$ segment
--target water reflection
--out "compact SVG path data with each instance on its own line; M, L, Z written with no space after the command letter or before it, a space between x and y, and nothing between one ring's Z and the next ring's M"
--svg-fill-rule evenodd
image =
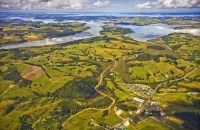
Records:
M49 45L60 44L69 42L79 40L88 38L93 37L100 36L100 31L102 31L102 27L100 27L104 24L100 23L91 21L92 22L87 22L87 26L88 26L91 28L85 31L80 33L75 33L77 34L62 37L52 38L48 38L43 40L28 42L23 43L15 45L5 46L0 48L1 49L9 49L25 47L29 47L40 46Z
M49 45L60 44L70 42L72 41L84 39L92 37L100 36L100 31L102 30L103 22L106 22L104 21L98 22L92 21L88 22L82 21L74 21L70 20L72 21L62 21L65 22L80 22L87 23L87 27L88 26L91 28L83 32L72 35L56 38L52 38L43 40L28 42L23 43L16 45L5 46L0 48L1 49L8 49L26 47L40 46ZM174 27L176 27L179 25L173 26L175 25L157 24L150 24L152 25L145 26L125 25L115 25L116 26L128 28L132 29L135 33L127 34L127 35L136 40L140 41L144 41L144 42L150 39L161 37L168 34L176 32L179 33L190 33L196 35L200 35L200 30L198 29L190 29L174 30ZM58 22L54 20L56 19L44 19L46 20L40 19L28 18L16 17L12 17L12 19L20 19L32 21L40 21L46 23ZM114 25L110 25L113 26L115 26Z
M10 19L19 19L27 21L38 22L42 22L47 24L50 23L57 23L56 19L36 19L32 17L28 18L24 17L10 17Z
M116 26L128 28L131 28L135 33L128 34L130 37L136 40L141 41L146 41L150 39L161 37L165 35L167 35L175 32L180 33L188 33L196 35L200 35L200 30L198 29L186 29L178 30L174 30L174 27L176 27L179 25L174 26L176 25L157 24L150 24L152 25L143 26L127 25L116 25Z

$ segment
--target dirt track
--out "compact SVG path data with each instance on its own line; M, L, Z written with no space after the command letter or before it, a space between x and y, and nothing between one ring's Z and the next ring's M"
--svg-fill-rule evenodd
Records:
M98 90L98 88L101 84L103 79L103 76L105 73L106 72L109 70L111 70L111 71L115 68L116 68L118 64L119 63L115 61L114 65L109 67L106 69L101 73L99 83L95 86L95 90L100 94L104 96L105 96L109 97L112 101L112 102L108 107L104 109L92 108L87 108L77 113L66 120L62 125L63 128L67 122L74 117L83 112L87 110L107 110L111 108L114 104L115 103L115 99Z

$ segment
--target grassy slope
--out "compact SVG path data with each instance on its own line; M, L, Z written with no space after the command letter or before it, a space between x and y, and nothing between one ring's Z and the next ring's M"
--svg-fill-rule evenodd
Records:
M112 64L111 61L117 58L125 58L133 56L134 52L142 49L151 54L169 54L177 57L178 66L177 68L173 63L175 61L165 63L164 61L160 62L151 61L135 61L133 57L126 62L119 60L119 66L113 71L117 72L118 76L123 78L127 81L135 81L129 78L131 77L138 76L141 78L138 82L150 82L145 77L147 73L149 73L148 69L154 73L159 73L154 76L150 75L150 81L155 82L155 77L159 80L167 80L167 78L162 75L167 73L170 76L181 76L193 68L197 65L195 62L191 62L184 59L180 59L181 53L178 54L172 51L146 50L146 45L138 43L138 45L131 43L125 43L121 42L122 37L118 35L111 35L117 39L115 40L111 40L108 44L104 39L97 40L91 44L87 44L83 43L65 46L59 46L59 45L43 47L38 48L38 47L19 49L19 54L23 54L27 49L35 54L37 56L28 56L27 63L31 63L37 65L42 66L50 78L47 77L47 75L43 75L34 80L30 87L23 88L16 86L10 90L3 96L1 98L0 107L1 105L1 113L0 122L3 122L1 128L9 129L13 129L17 127L20 116L26 114L31 115L31 117L35 118L33 125L37 128L57 127L63 121L67 118L66 115L60 118L57 122L51 119L52 113L55 117L55 109L61 110L57 105L64 99L52 98L46 96L42 97L35 97L33 91L46 95L49 91L51 93L62 87L67 82L76 77L81 77L92 76L97 79L99 75L107 66ZM91 129L87 125L90 116L95 116L95 123L107 123L111 125L114 125L121 120L114 114L113 110L109 110L109 115L105 117L102 117L102 111L83 112L80 116L86 119L81 123L77 116L65 126L65 128L76 127ZM10 53L1 59L0 71L4 71L9 67L16 67L19 72L21 73L26 70L29 65L25 64L22 64L23 60L19 58L14 60L13 55L16 53L13 51L0 52L3 53ZM121 90L114 85L114 82L120 82L119 80L110 81L108 77L107 82L107 87L113 89L115 94L120 100L125 99L131 94ZM6 116L2 115L9 104L16 102L15 97L25 97L26 100L17 104L14 110ZM166 100L175 104L187 99L186 95L175 94L172 101L170 96L165 96ZM1 83L0 92L2 93L7 89L9 84L15 84L11 81L7 81L0 78ZM162 95L156 95L155 100L161 102L161 105L167 110L171 105L159 100L158 98L164 98ZM137 62L143 63L143 66L126 68L125 64L128 63L135 64ZM187 66L188 65L194 65L191 68L182 70L178 68ZM198 75L198 71L189 76L191 79ZM179 106L174 106L178 111L184 107ZM198 111L196 109L184 108L185 110ZM169 74L169 70L173 70L175 74ZM78 100L74 99L75 102L82 102ZM131 74L127 73L127 70L130 70ZM47 118L51 120L51 123L47 121ZM187 103L191 105L191 100ZM149 122L143 126L148 126ZM163 127L160 123L158 127ZM168 58L164 57L162 58L165 60ZM137 71L139 67L141 71ZM195 81L198 85L199 81ZM200 99L192 96L195 99ZM89 100L91 103L93 100ZM12 122L15 122L12 126ZM156 126L150 126L153 128ZM142 130L145 127L141 127ZM47 125L50 123L50 126ZM104 34L107 35L111 34Z
M164 130L172 130L172 129L161 123L153 119L148 119L148 120L138 124L138 129L141 130L148 130L146 129L150 130L154 130L158 128Z

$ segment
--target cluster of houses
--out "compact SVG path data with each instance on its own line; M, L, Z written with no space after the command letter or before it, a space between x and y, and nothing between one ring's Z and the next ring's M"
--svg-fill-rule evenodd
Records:
M160 117L159 120L161 120L161 121L165 119L163 117L167 115L165 114L160 106L160 104L156 102L149 102L149 104L145 106L144 113L144 115L150 115L151 116L155 114L155 113Z
M149 95L151 95L153 91L153 89L147 85L139 84L127 84L126 87L127 89L140 97L145 98L143 99L148 99Z

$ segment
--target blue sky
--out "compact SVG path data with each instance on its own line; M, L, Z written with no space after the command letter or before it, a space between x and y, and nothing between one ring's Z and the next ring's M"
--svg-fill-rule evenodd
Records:
M15 10L24 11L62 11L69 12L73 11L84 12L133 12L199 12L200 10L200 0L1 0L0 3L0 10L6 11L10 10L11 11L17 11Z

